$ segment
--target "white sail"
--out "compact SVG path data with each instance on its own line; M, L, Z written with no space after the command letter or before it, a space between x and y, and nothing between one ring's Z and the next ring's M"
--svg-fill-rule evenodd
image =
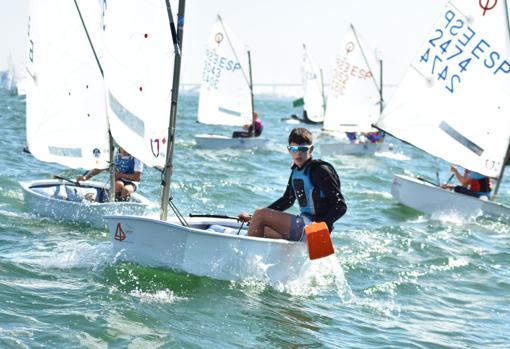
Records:
M117 143L148 166L164 166L166 153L173 71L173 53L172 39L169 30L160 30L170 26L165 1L155 0L138 1L134 0L109 0L103 10L104 65L108 114L112 135Z
M17 78L18 80L17 74L17 70L13 60L12 55L9 55L8 60L8 69L4 74L3 78L1 78L1 82L2 86L0 87L7 89L11 94L15 94L16 86Z
M32 0L30 4L28 48L27 57L27 70L28 74L26 107L27 145L32 154L41 161L54 162L73 168L101 168L106 167L109 156L108 129L104 101L104 88L101 74L88 41L77 10L73 1L45 0ZM99 22L99 2L79 1L82 10L87 16L91 36L97 36L99 28L93 24Z
M437 157L485 175L495 177L499 176L510 138L510 44L508 14L505 1L494 2L489 6L481 6L478 1L450 1L426 40L377 124L383 130Z
M310 54L304 44L303 45L302 76L304 106L304 110L306 110L308 119L314 122L321 122L324 120L325 110L325 101L323 87L323 79L321 70L315 59Z
M379 86L380 66L379 61L374 52L364 43L351 25L342 43L340 52L337 57L329 92L324 123L324 129L329 131L348 132L370 132L375 130L370 126L380 117L380 99Z
M233 126L239 126L250 124L252 120L252 113L248 55L246 50L239 40L224 24L219 15L214 26L206 49L199 100L198 115L198 121L202 123Z

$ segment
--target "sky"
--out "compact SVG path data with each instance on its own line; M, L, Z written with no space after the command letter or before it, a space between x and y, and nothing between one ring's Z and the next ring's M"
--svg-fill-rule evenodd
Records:
M391 86L398 83L426 36L440 16L446 0L239 0L188 0L186 5L181 83L199 83L206 45L217 14L221 15L223 20L252 53L253 84L300 84L302 48L303 42L323 69L326 84L331 77L336 56L339 51L343 36L351 22L359 33L371 47L378 50L384 63L384 83ZM26 44L28 0L0 0L0 70L7 69L9 55L17 65L23 65Z

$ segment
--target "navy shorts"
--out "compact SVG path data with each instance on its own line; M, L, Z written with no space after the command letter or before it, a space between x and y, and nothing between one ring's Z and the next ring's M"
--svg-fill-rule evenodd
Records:
M133 182L127 180L121 179L116 179L122 181L124 184L124 186L128 185L132 185L134 187L134 191L138 190L137 189L137 185Z
M312 222L312 220L309 216L305 215L297 215L292 218L291 227L288 240L293 241L305 241L306 237L304 230L305 227Z

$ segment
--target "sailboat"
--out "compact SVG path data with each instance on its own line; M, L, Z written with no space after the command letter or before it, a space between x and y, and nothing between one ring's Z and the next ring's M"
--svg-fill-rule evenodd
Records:
M394 175L391 193L400 203L426 213L454 213L469 217L480 214L510 217L510 207L495 202L495 197L503 176L505 161L508 157L510 140L510 102L509 98L510 92L510 31L508 1L493 2L490 8L476 1L451 0L447 3L443 12L412 63L376 127L436 157L498 180L494 193L490 201L442 189L439 185L406 175Z
M383 107L382 88L382 62L376 55L361 39L352 23L343 40L340 52L336 59L336 63L330 87L323 130L345 140L334 143L322 143L320 147L321 155L343 154L355 154L360 155L373 154L382 147L380 143L372 143L367 140L350 143L345 136L345 132L360 133L376 132L372 125L379 117Z
M13 60L12 55L9 55L8 60L8 70L4 71L5 72L0 72L0 88L6 89L10 95L17 95L17 82L18 80L16 67Z
M40 161L58 164L75 169L107 168L110 161L110 144L104 94L104 82L87 38L87 34L80 19L79 7L74 2L54 0L35 0L30 2L27 71L29 75L26 107L27 146L30 153ZM105 227L103 216L108 213L132 213L143 214L149 209L149 201L141 195L135 193L129 202L108 202L107 186L103 183L92 181L78 183L71 179L59 178L57 179L34 180L20 182L26 207L29 212L59 220L88 224L95 227ZM95 4L83 1L82 14L91 21L98 17ZM92 24L90 35L97 37Z
M239 39L227 28L220 15L218 15L209 39L205 57L200 91L197 121L204 124L242 127L241 126L252 124L252 116L254 109L252 76L250 51L246 51ZM267 139L257 137L243 138L211 134L199 134L195 136L196 147L213 149L230 148L266 147L268 143Z
M305 44L303 44L303 53L301 69L302 69L302 78L303 98L294 101L294 106L303 105L303 117L300 118L293 114L290 118L285 119L288 123L293 122L301 122L309 124L320 124L324 122L326 102L324 91L323 74L322 70L310 53Z
M180 0L177 21L172 14L171 7L165 8L164 1L158 6L153 1L154 9L139 5L126 8L124 4L125 0L110 0L108 9L112 16L116 8L122 6L124 15L131 12L141 20L136 23L148 22L160 25L157 32L161 34L170 28L173 33L175 58L173 62L161 59L164 66L142 65L155 72L168 71L173 65L172 87L166 86L165 93L171 93L170 119L163 117L157 118L161 128L169 130L162 185L161 204L161 214L159 219L132 215L113 215L105 217L114 249L120 259L151 266L162 266L189 273L224 280L240 280L252 277L263 277L273 281L287 281L307 270L310 264L306 243L246 236L246 230L235 218L202 216L185 218L176 207L171 199L170 184L173 166L173 153L175 138L183 32L185 0ZM140 32L130 21L112 21L108 30L119 34L112 36L112 42L122 42L118 49L132 50L138 47L134 41L131 48L125 48L126 40L132 36L133 32ZM174 217L168 218L168 205L176 212ZM168 11L166 21L162 19L164 11ZM121 52L116 57L127 59ZM179 23L176 30L174 22ZM165 128L164 122L168 123Z

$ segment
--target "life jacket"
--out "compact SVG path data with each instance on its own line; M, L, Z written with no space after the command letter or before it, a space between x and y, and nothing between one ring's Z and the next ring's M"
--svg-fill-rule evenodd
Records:
M261 119L257 117L254 123L254 131L255 137L257 137L261 135L263 128L263 124Z
M326 196L312 181L312 177L311 175L317 166L325 165L329 167L333 177L334 185L337 186L340 192L340 181L335 169L332 165L322 160L310 160L310 162L301 169L294 167L291 176L291 182L295 196L298 202L301 214L303 214L314 217L315 216L321 216L327 208L327 203L323 202L326 198Z
M490 180L488 177L478 178L474 178L470 176L471 172L467 175L470 177L468 183L468 190L469 188L472 192L479 193L488 193L491 191Z
M314 203L312 198L312 194L314 187L311 181L310 176L310 166L308 165L303 168L299 170L296 166L292 171L291 178L291 182L294 192L296 198L298 202L301 214L315 215L315 208Z
M346 132L346 135L350 142L352 142L356 141L357 137L355 132Z
M135 158L131 155L125 156L121 156L121 154L117 152L115 160L115 165L118 171L122 173L129 174L134 174Z
M370 142L373 143L381 142L384 137L384 132L380 132L374 132L368 133L367 137Z

